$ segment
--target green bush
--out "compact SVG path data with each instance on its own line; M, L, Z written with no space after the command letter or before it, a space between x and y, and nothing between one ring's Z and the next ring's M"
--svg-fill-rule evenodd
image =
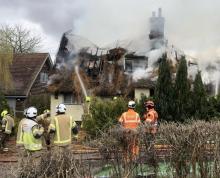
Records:
M112 100L108 99L109 100L105 100L98 98L93 98L90 104L89 113L90 114L85 114L83 117L83 127L87 132L89 135L94 136L98 135L109 128L118 123L118 119L121 115L123 112L127 111L127 107L128 99L124 98L120 97L122 98L117 98L116 100ZM145 111L144 102L149 99L154 100L151 98L147 98L144 94L139 101L136 101L136 106L135 111L142 117Z
M103 131L114 125L118 123L118 119L122 113L126 111L127 109L127 100L123 98L118 98L115 100L111 100L109 99L103 100L99 98L93 98L90 104L89 113L90 114L86 114L83 119L83 127L86 131L86 132L92 136L98 135Z
M27 108L28 107L33 106L37 108L38 110L39 115L41 113L43 113L43 111L50 108L50 95L46 94L40 94L42 95L30 96L28 99L26 103Z

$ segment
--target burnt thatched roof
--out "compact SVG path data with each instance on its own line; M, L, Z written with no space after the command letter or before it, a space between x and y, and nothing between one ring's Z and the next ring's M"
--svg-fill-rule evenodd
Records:
M73 70L69 70L64 67L63 69L54 69L53 73L50 77L50 83L48 86L47 90L51 93L74 93L78 94L82 93L82 89L78 78L75 71ZM86 74L80 68L79 73L81 79L86 87L87 88L89 88L91 83Z
M154 81L152 81L148 79L139 79L139 80L133 83L133 87L136 88L143 88L154 89L156 85L156 82Z

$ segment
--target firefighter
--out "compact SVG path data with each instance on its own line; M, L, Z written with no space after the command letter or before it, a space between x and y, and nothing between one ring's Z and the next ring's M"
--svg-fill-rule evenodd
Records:
M66 106L63 104L59 104L56 108L56 113L55 117L51 118L51 122L49 126L49 133L54 133L54 138L53 142L54 146L57 146L62 149L64 148L64 149L69 147L72 141L72 133L77 135L78 131L76 123L72 117L73 116L68 116L66 113Z
M1 147L2 149L3 147L3 151L8 151L8 149L5 144L6 144L6 142L9 138L14 129L14 120L12 116L8 113L8 110L3 110L1 114L2 119L1 124L2 122L2 135L0 143Z
M155 106L153 101L149 100L145 102L145 105L146 111L143 117L144 122L150 125L150 129L146 132L153 134L156 134L158 126L158 113L155 111L154 106Z
M88 96L87 95L85 100L86 102L85 101L84 106L83 110L84 108L84 113L86 114L90 114L90 110L89 112L90 108L91 100L91 97Z
M47 110L44 110L43 114L40 115L36 117L36 120L38 124L42 125L42 126L44 129L43 137L44 139L44 144L46 144L47 150L50 150L50 133L49 135L48 130L50 123L51 118L50 117L50 110L46 109Z
M90 103L91 101L91 97L90 96L86 96L86 102Z
M34 107L29 107L25 112L24 110L24 114L26 117L21 120L18 127L17 138L16 144L19 146L23 147L27 152L32 153L33 153L42 149L42 135L44 131L43 127L39 125L36 121L37 113L37 109Z
M155 136L157 132L158 126L158 115L154 108L154 102L150 100L149 100L145 102L145 104L146 112L143 117L144 122L147 126L146 127L146 140L145 142L146 150L148 150L148 158L151 163L156 165L156 153L154 147Z
M120 123L124 130L125 152L125 158L127 161L129 157L128 156L130 155L132 160L136 158L136 157L139 153L139 149L137 135L137 129L141 122L140 123L140 118L138 113L134 111L136 105L134 101L129 101L128 104L128 111L123 113L119 119L119 123ZM127 142L129 143L126 143Z

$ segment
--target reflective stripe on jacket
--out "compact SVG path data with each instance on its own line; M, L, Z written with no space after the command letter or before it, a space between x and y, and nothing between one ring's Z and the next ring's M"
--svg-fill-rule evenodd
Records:
M14 127L14 120L11 116L7 114L8 115L4 115L6 116L2 119L2 124L3 122L2 127L3 129L4 127L4 132L7 134L11 134L12 130Z
M23 145L23 137L22 124L24 123L22 123L25 119L24 117L19 123L17 132L17 136L16 143L19 147L19 145Z
M56 116L51 120L51 125L50 123L49 129L54 130L55 132L54 140L54 144L58 146L65 146L71 144L72 136L72 128L76 127L76 124L72 117L65 114L61 114Z
M33 130L36 130L34 131L35 133L38 126L38 124L34 121L30 119L25 119L27 118L23 119L22 119L19 124L18 129L17 138L17 142L16 140L17 145L22 145L24 146L26 150L34 151L41 150L42 148L42 139L40 138L35 138L34 135ZM32 128L36 127L35 128L35 129ZM40 133L40 128L39 131Z
M133 109L129 109L128 111L123 113L119 119L119 121L122 125L125 128L132 129L136 129L140 123L140 119L139 114L134 111Z

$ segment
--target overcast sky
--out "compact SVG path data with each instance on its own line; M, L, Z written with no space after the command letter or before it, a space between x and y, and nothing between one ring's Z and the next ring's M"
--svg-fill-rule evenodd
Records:
M20 24L32 30L34 34L38 34L44 39L42 45L42 51L50 52L53 57L57 50L63 32L73 29L76 34L81 35L98 45L102 47L117 40L130 39L140 36L148 37L149 29L149 18L152 12L160 7L163 9L163 15L165 18L165 33L170 45L173 44L190 55L204 59L212 59L220 57L220 0L0 0L0 24Z

